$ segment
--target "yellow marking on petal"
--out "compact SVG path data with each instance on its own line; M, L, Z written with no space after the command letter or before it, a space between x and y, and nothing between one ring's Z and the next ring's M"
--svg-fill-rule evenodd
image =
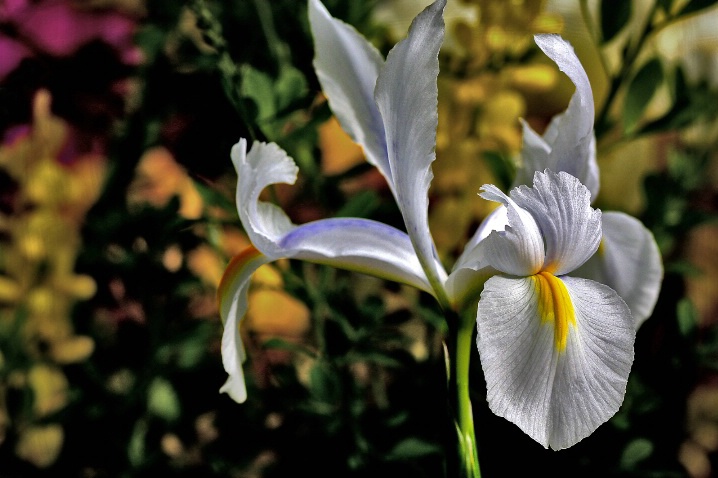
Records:
M242 272L249 265L255 260L262 257L262 253L251 245L232 258L226 268L217 289L217 300L220 311L222 310L221 303L230 298L228 294L233 291L232 284L235 280ZM224 316L222 319L225 320Z
M564 351L566 347L569 329L569 325L576 326L575 311L567 289L564 283L558 278L545 270L530 277L534 280L534 286L538 296L538 307L542 322L549 322L553 324L554 328L554 343L556 350L560 352Z

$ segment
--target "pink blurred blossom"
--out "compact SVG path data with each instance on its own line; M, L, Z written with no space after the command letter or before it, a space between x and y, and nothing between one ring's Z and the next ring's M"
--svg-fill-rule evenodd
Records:
M0 34L0 79L4 77L19 65L22 60L35 54L45 54L53 56L68 56L73 54L83 45L95 40L100 40L116 49L123 63L133 65L137 64L142 60L141 50L132 42L137 23L131 18L113 10L92 11L73 7L72 2L65 0L2 0L0 4L0 22L9 28L5 29L15 33L10 37Z

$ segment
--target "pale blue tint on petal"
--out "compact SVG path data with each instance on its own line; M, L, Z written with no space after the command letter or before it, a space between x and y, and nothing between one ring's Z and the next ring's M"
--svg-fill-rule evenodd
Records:
M527 123L523 123L524 146L522 152L522 166L517 172L514 186L531 183L533 172L548 169L566 172L578 178L589 190L593 198L597 196L599 188L599 173L596 161L596 152L595 135L593 131L595 110L591 86L587 76L571 45L557 34L543 34L534 36L536 43L558 66L571 80L576 88L566 111L554 117L543 136L539 136Z
M562 275L573 271L589 259L598 248L601 238L601 211L590 207L590 193L576 178L564 172L556 173L548 171L535 173L532 189L523 185L511 191L511 197L519 207L528 210L538 224L545 242L546 250L544 269L556 275Z
M584 264L571 275L588 278L604 284L614 289L630 308L635 322L636 329L651 315L657 300L663 276L663 268L659 249L651 232L638 220L626 214L618 212L604 212L602 218L603 237L601 248Z
M437 78L439 70L438 53L444 37L443 11L446 1L437 0L415 18L410 28L407 38L398 43L390 52L377 80L375 98L383 119L387 142L387 151L398 204L403 215L407 230L419 258L433 286L441 294L446 274L435 259L435 252L428 225L428 190L433 176L431 165L435 158L436 131L438 118L437 111Z
M322 3L318 0L309 0L309 19L315 46L314 66L323 91L327 97L332 111L346 132L363 148L368 161L377 167L387 180L393 190L393 181L386 150L386 141L382 119L374 99L374 91L379 71L384 63L382 56L372 45L351 26L331 16Z
M316 221L299 226L286 235L280 244L288 257L326 264L341 268L365 273L378 277L411 285L432 294L434 293L415 253L408 235L400 230L376 221L354 218L336 218Z

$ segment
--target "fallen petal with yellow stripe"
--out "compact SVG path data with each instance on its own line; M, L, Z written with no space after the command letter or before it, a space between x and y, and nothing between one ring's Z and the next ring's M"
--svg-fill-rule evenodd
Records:
M487 400L492 411L514 423L543 446L558 449L569 447L586 437L616 413L622 402L632 362L635 331L631 310L613 289L594 281L569 276L572 272L595 254L601 239L601 212L590 207L590 192L574 177L564 172L555 173L548 171L535 173L533 187L519 186L508 197L492 186L484 186L483 198L502 202L508 212L508 223L502 231L493 230L473 251L475 266L494 268L498 273L486 281L478 306L477 319L477 342L487 385ZM507 255L499 254L502 249L514 251Z

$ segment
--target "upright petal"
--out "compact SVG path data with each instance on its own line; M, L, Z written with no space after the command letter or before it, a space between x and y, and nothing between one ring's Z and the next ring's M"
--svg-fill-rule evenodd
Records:
M511 190L511 197L518 206L529 211L538 224L544 239L546 248L545 264L542 269L557 275L569 273L587 261L597 250L601 237L601 211L590 207L590 193L576 178L564 172L556 173L547 170L543 172L535 172L533 188L522 186Z
M486 282L479 304L477 319L477 343L487 384L487 398L492 411L514 423L543 446L558 449L569 447L589 435L616 412L622 402L633 358L634 329L628 308L615 292L606 286L583 279L559 278L547 273L520 279L495 276Z
M570 44L555 34L535 35L535 41L545 54L557 64L560 70L567 74L576 88L566 111L554 117L541 138L527 123L523 123L524 146L522 152L523 163L517 174L514 185L530 184L534 172L549 169L557 172L564 171L578 178L589 190L593 198L597 197L599 186L599 173L596 161L596 153L595 136L593 132L595 109L590 82L579 60Z
M538 224L529 212L521 208L510 198L493 185L483 185L480 195L485 199L499 202L503 204L507 211L508 224L503 231L494 230L474 249L474 253L465 259L464 268L474 264L474 269L479 269L488 265L499 271L516 276L524 276L533 274L539 271L545 261L544 244Z
M584 277L607 285L616 291L629 307L634 318L636 329L651 315L659 294L663 273L660 252L651 232L642 225L640 221L626 214L617 212L605 212L602 218L603 238L596 254L571 275Z
M311 29L315 44L315 53L314 66L323 91L327 97L331 108L345 131L363 148L368 161L379 169L393 190L393 181L386 150L386 141L382 119L374 99L374 91L379 71L384 63L382 56L374 47L351 26L331 16L322 3L318 0L309 0L309 17Z
M377 80L375 98L383 119L387 142L387 151L398 202L410 237L420 260L430 280L435 287L442 290L446 274L435 259L435 252L428 225L428 190L433 176L431 165L435 158L437 119L437 78L439 70L438 55L444 36L443 10L447 1L437 0L414 19L407 36L391 50Z

